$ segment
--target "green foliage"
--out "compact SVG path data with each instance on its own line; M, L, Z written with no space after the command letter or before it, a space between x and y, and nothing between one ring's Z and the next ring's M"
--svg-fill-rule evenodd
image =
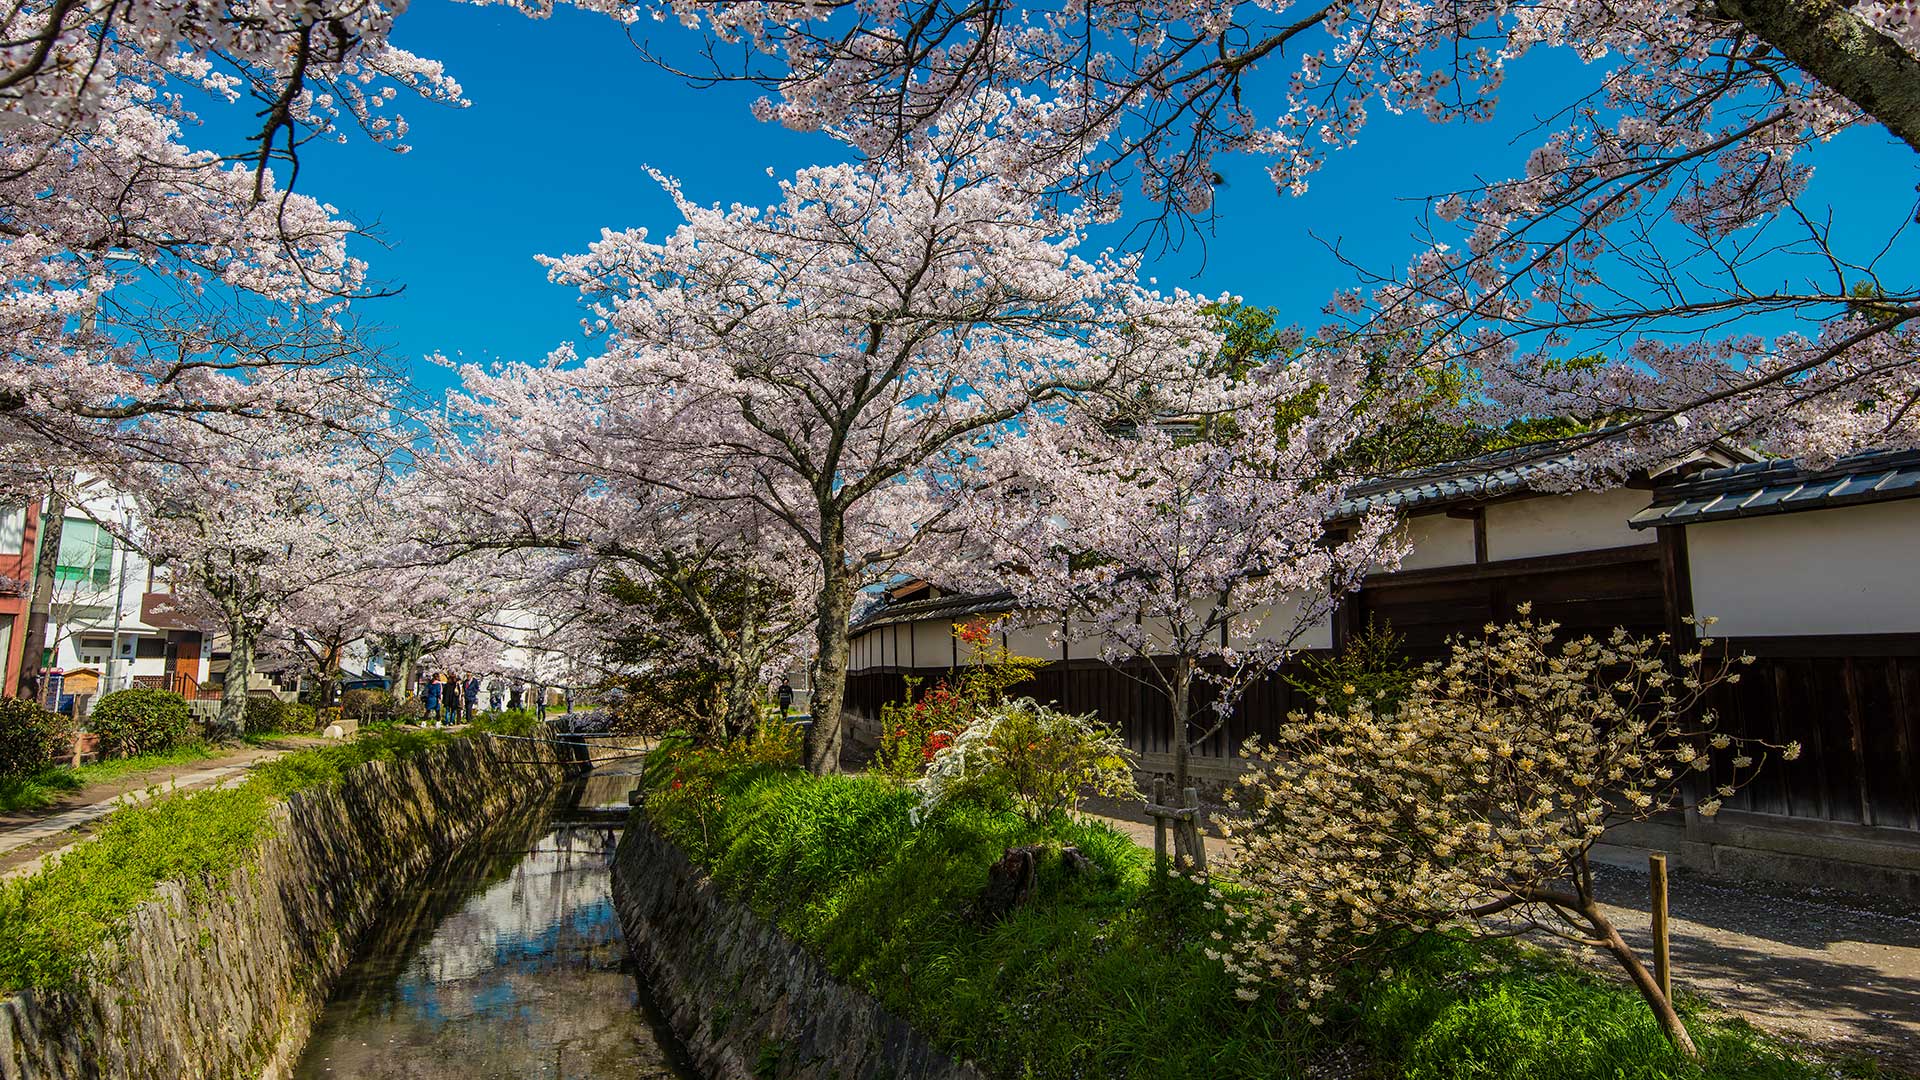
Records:
M1015 655L999 641L992 623L978 620L953 626L954 636L969 647L968 657L952 679L942 678L915 701L919 680L908 676L906 700L882 705L881 720L882 735L872 770L903 783L913 782L923 774L937 753L1004 699L1008 689L1032 679L1045 660Z
M314 733L323 726L320 722L321 711L310 703L299 701L285 701L272 695L257 695L249 697L244 715L244 736L250 741L276 735Z
M285 731L287 706L279 697L268 695L250 695L246 701L243 716L243 729L245 734L252 735L277 734Z
M218 756L213 749L200 740L188 740L166 751L123 758L106 759L77 767L67 766L51 766L29 776L0 778L0 811L43 809L56 803L62 796L81 790L88 785L105 782L143 771L203 761Z
M373 688L347 690L340 696L339 709L342 718L356 720L365 725L384 723L393 721L396 702L394 696L386 690Z
M520 709L476 714L470 724L474 730L518 737L530 737L538 725L535 713L530 710Z
M130 688L105 695L96 702L87 719L88 728L99 736L102 755L108 756L129 756L166 750L185 739L191 722L191 714L185 699L172 691L150 688Z
M1372 359L1363 383L1361 407L1370 418L1370 427L1339 454L1330 471L1345 476L1380 476L1590 431L1614 420L1612 416L1519 418L1496 428L1461 419L1462 407L1476 400L1482 388L1478 372L1456 365L1437 367L1417 361L1419 342L1411 342ZM1240 377L1262 364L1289 359L1302 345L1277 310L1234 302L1213 305L1209 310L1224 338L1217 371ZM1282 406L1284 417L1299 420L1318 409L1325 387L1306 392ZM1543 362L1541 372L1591 369L1606 364L1605 356L1592 355Z
M129 913L152 896L159 882L174 880L202 889L253 856L270 830L272 805L294 791L336 785L350 769L370 761L404 758L452 741L442 733L400 732L369 735L349 743L291 753L257 766L238 787L195 790L119 809L103 819L94 835L36 874L0 884L0 989L61 986L81 974L91 951L124 931Z
M605 645L614 666L644 673L617 684L625 693L615 713L616 730L639 735L688 729L705 742L740 734L728 729L728 701L750 693L759 710L766 705L766 687L737 687L733 671L688 647L688 642L708 642L716 635L745 653L772 644L758 639L765 634L769 615L787 603L780 586L733 565L690 567L678 563L670 552L662 552L655 572L635 578L616 572L604 587L609 601Z
M1405 657L1402 638L1389 627L1370 620L1366 628L1337 653L1328 657L1306 656L1299 676L1288 676L1286 682L1312 699L1315 708L1344 713L1363 700L1377 712L1390 712L1404 699L1422 669Z
M879 778L816 777L766 762L727 767L681 744L649 762L646 816L707 868L720 888L774 920L844 980L865 989L944 1048L1010 1080L1064 1080L1071 1077L1158 1080L1312 1076L1334 1062L1356 1066L1344 1075L1451 1080L1803 1080L1825 1075L1739 1024L1694 1019L1707 1064L1694 1067L1676 1057L1631 991L1529 950L1429 938L1412 941L1395 956L1395 970L1355 972L1343 1008L1317 1027L1305 1013L1268 1001L1240 1003L1228 976L1204 954L1221 923L1199 887L1182 880L1152 885L1148 853L1109 828L1056 818L1036 826L1007 811L965 803L916 830L910 823L913 794ZM1001 922L985 925L968 914L992 864L1012 845L1076 846L1093 863L1091 873L1073 874L1057 856L1040 860L1034 897ZM696 770L712 788L702 817L685 801L659 797L677 769L682 780Z
M1096 714L1074 715L1051 708L1028 697L995 706L935 757L926 777L919 782L920 817L956 799L971 799L993 807L1015 810L1031 825L1062 817L1075 806L1082 791L1113 798L1135 798L1140 794L1134 782L1132 757L1115 728L1098 722Z
M29 699L6 697L0 699L0 777L23 777L43 770L71 747L72 723L68 718L48 711Z

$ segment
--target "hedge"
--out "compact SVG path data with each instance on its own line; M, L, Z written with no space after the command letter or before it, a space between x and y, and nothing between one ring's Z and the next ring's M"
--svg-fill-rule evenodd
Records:
M99 736L102 754L110 756L129 756L168 749L186 737L191 723L191 712L184 698L170 691L151 688L131 688L110 693L99 698L88 715L87 726Z

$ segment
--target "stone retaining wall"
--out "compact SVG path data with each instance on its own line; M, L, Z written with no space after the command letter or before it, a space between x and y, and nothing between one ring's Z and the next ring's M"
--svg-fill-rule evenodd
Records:
M825 967L772 923L742 904L726 899L677 846L660 837L637 812L624 832L615 857L612 892L628 946L658 1006L706 1080L984 1080L986 1075L937 1051L921 1035L866 994L834 980Z
M349 962L354 943L376 918L384 899L512 808L546 796L571 769L549 744L474 737L402 761L376 762L355 769L338 789L298 793L273 811L273 830L256 857L221 881L167 884L132 914L125 939L103 947L87 977L70 989L20 992L0 1001L0 1080L168 1080L284 1076L291 1069L335 978Z

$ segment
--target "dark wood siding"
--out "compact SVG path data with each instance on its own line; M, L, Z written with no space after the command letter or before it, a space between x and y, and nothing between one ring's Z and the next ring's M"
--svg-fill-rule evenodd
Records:
M1777 744L1800 741L1803 755L1793 763L1770 757L1753 780L1726 803L1730 807L1756 812L1905 829L1920 829L1920 791L1916 790L1917 749L1920 743L1920 635L1863 635L1846 637L1751 639L1729 642L1730 648L1757 656L1736 686L1721 688L1713 699L1724 731Z

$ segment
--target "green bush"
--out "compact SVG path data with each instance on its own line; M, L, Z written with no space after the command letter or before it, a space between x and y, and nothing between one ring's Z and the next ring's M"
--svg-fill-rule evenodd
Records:
M245 713L245 734L252 736L311 733L317 729L317 710L313 705L302 702L286 702L275 696L262 695L249 697Z
M771 918L843 980L866 990L949 1052L976 1062L991 1076L1029 1080L1223 1080L1230 1077L1305 1078L1338 1063L1342 1075L1450 1080L1803 1080L1833 1075L1736 1021L1708 1019L1683 1002L1704 1059L1696 1065L1679 1058L1631 989L1532 949L1508 943L1471 943L1434 935L1409 940L1392 955L1392 968L1349 972L1335 1009L1311 1015L1269 995L1248 1003L1235 998L1236 982L1207 954L1224 922L1199 885L1178 879L1155 885L1147 852L1106 826L1056 817L1032 825L1011 811L961 800L917 829L910 823L915 794L876 777L815 777L766 761L733 761L672 742L647 762L645 815L708 870L718 887ZM990 866L1016 843L1042 846L1033 898L996 923L974 914ZM1057 853L1070 843L1090 860L1091 870L1074 873Z
M319 728L318 713L313 705L302 702L291 702L284 705L281 731L300 734L315 732Z
M70 749L73 726L69 718L45 710L31 700L9 697L0 699L0 777L17 777L30 775L48 766Z
M99 736L102 754L106 756L129 756L169 749L186 737L191 721L190 710L184 698L170 691L150 688L132 688L107 694L96 702L87 719L88 728Z
M279 733L286 730L288 708L286 703L277 697L269 695L250 695L246 702L243 717L244 733L252 735Z
M371 688L347 690L341 697L339 707L341 715L346 719L356 720L365 725L370 725L386 723L394 719L395 700L392 694L385 690Z

